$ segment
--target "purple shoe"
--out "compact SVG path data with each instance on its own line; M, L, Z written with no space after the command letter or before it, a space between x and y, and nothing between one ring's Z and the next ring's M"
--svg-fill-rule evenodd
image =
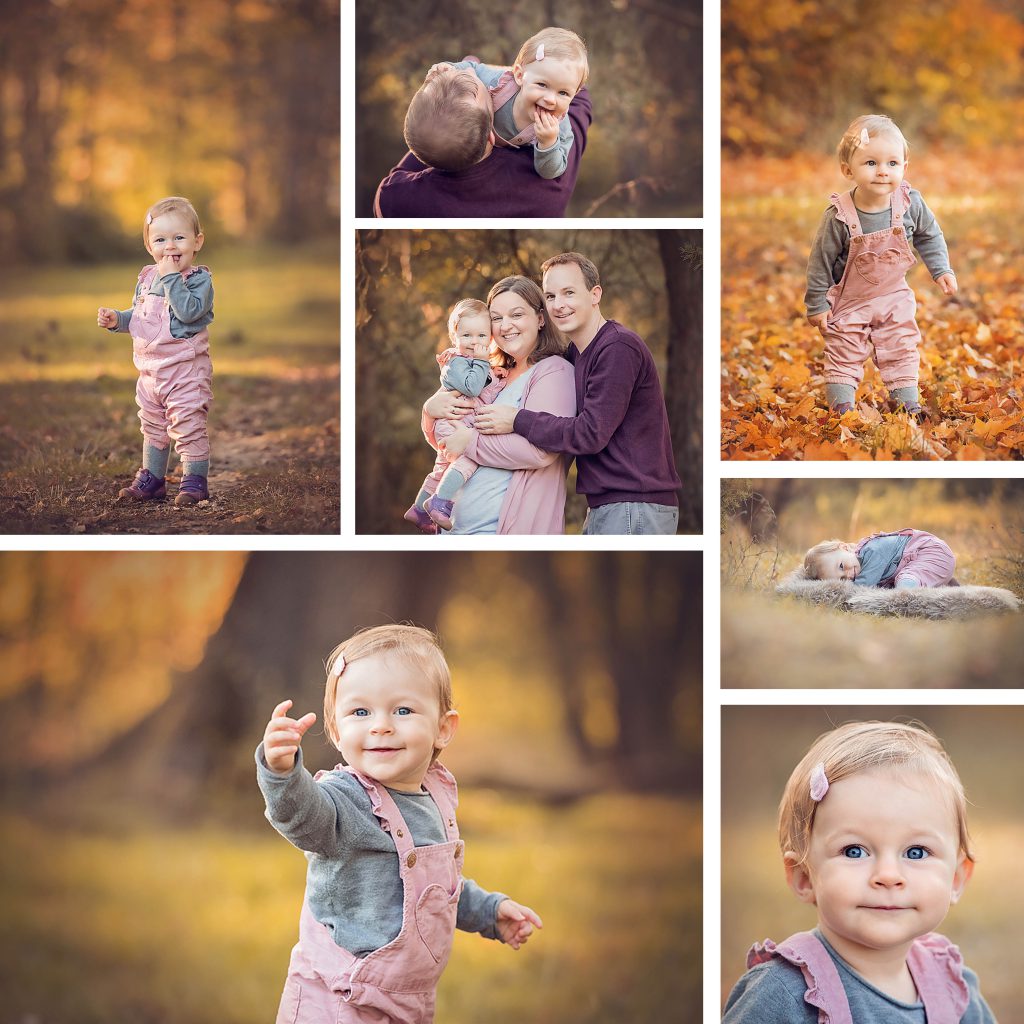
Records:
M207 477L197 474L186 474L183 478L179 488L179 492L175 499L174 504L179 507L193 505L209 498Z
M852 411L855 406L851 403L837 403L837 404L830 406L829 413L836 416L841 416L848 412Z
M161 500L166 497L165 478L158 478L145 468L140 468L137 472L132 484L119 490L118 497L139 501Z
M429 534L437 534L437 527L426 512L414 504L404 514L403 519L411 523L424 533Z
M451 514L455 503L451 500L442 499L434 495L427 499L424 506L430 519L442 529L449 531L452 527Z

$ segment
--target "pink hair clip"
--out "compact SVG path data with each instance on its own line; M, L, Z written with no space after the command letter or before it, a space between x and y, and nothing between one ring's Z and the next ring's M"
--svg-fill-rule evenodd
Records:
M331 675L335 677L340 677L346 666L346 662L343 655L339 654L332 665Z
M153 217L151 213L147 213L146 218L146 223L147 225L152 224L153 221Z
M829 784L823 763L818 763L812 770L810 778L810 795L812 800L816 802L820 802L826 794L829 788Z
M544 44L540 43L537 48L535 58L536 61L542 61L545 56L545 51Z
M866 128L862 128L859 140L861 145L867 145L870 141L870 136L868 131Z

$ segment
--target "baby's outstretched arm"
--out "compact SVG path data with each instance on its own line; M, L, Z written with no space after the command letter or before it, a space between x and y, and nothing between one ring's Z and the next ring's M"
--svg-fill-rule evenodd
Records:
M97 323L99 327L107 329L116 328L118 323L118 313L115 309L107 307L98 307Z
M264 733L264 756L268 767L277 774L283 775L289 773L295 765L295 758L304 735L316 720L316 713L308 713L298 720L288 717L287 712L294 703L290 700L285 700L276 707Z
M542 921L535 911L506 897L497 907L495 927L502 940L516 951L526 942L535 928L543 928Z

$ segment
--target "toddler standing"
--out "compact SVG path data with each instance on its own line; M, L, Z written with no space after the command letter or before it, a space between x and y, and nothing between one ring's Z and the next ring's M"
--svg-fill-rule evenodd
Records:
M511 68L486 65L475 59L434 65L425 77L425 87L409 107L405 127L405 140L416 157L429 166L450 170L462 170L476 163L484 155L479 150L479 124L470 104L444 105L449 114L448 119L439 118L439 105L432 95L435 90L444 88L446 76L472 72L487 89L493 114L491 142L500 147L533 146L535 172L545 179L559 178L566 169L574 137L567 112L572 99L589 78L588 50L579 35L569 30L549 26L524 42Z
M133 359L139 374L135 396L144 440L142 465L131 484L119 491L119 497L140 501L163 499L166 495L165 479L172 438L184 470L175 506L192 505L208 498L209 448L207 413L212 398L208 327L213 318L213 286L209 268L192 262L205 241L197 213L188 199L170 196L151 205L144 218L143 241L155 262L141 269L131 308L122 311L100 306L96 322L111 331L131 333L133 344Z
M799 900L815 907L819 926L778 943L767 940L752 947L747 958L748 969L729 995L723 1019L726 1024L851 1024L855 1021L876 1024L994 1024L994 1017L980 992L977 975L964 965L959 949L934 930L961 896L975 866L966 821L966 795L955 768L937 738L923 727L886 722L853 722L821 735L788 779L779 810L779 835L788 883Z
M904 180L908 159L908 146L898 126L885 115L864 115L851 122L837 147L841 171L855 186L847 193L833 194L819 226L808 263L806 301L808 319L825 338L824 372L829 410L840 415L851 410L866 360L872 355L892 399L914 417L923 418L918 389L920 331L915 319L916 299L904 277L915 261L911 247L918 251L939 288L948 296L958 288L940 226L920 195Z
M441 368L440 381L443 388L474 400L475 407L492 403L505 384L506 369L490 363L491 337L490 313L485 302L464 298L453 307L448 320L450 346L436 357ZM427 533L436 533L437 528L451 529L455 495L479 467L477 463L466 455L451 458L444 449L444 442L454 430L453 421L441 419L434 423L434 439L439 444L433 471L426 477L416 500L402 517ZM473 416L471 412L461 420L465 426L473 426Z
M453 709L450 670L435 637L427 631L407 624L364 629L337 647L329 657L324 707L325 731L342 754L343 764L314 778L303 768L300 743L317 716L311 712L296 720L287 716L291 700L277 705L256 754L258 782L266 802L266 817L287 840L306 853L308 864L305 899L277 1021L283 1024L428 1024L434 1019L435 989L450 954L455 927L501 940L517 950L542 923L536 913L499 893L487 892L461 874L465 854L454 811L458 802L455 779L436 759L455 735L459 714Z

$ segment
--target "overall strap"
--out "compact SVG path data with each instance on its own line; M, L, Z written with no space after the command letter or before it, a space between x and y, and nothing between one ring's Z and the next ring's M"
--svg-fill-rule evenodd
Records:
M423 786L434 801L441 816L447 839L451 841L460 838L455 811L458 803L456 782L453 775L438 762L434 762L428 770L423 780Z
M904 214L909 210L911 203L910 191L911 185L904 180L890 198L891 221L889 225L893 228L902 227Z
M494 86L489 87L492 108L495 112L511 99L518 95L520 88L515 81L511 69L504 71ZM533 143L536 138L536 127L531 123L510 139L504 138L494 131L496 144L500 147L515 148Z
M930 933L914 941L908 954L907 963L921 1000L924 1004L928 1024L958 1024L970 1003L970 993L963 976L963 960L958 948L943 936L936 933Z
M852 238L863 234L858 214L853 199L853 190L843 193L833 193L830 197L830 201L836 210L836 219L845 224L848 228Z
M335 768L353 775L366 791L370 799L373 812L380 821L383 829L390 833L397 850L401 862L414 848L413 837L396 803L384 785L346 765L339 765Z
M747 962L748 968L776 957L783 959L800 969L807 987L803 1000L818 1011L818 1024L854 1024L848 1002L837 967L825 946L812 932L799 932L778 945L767 938L764 943L755 944L748 953Z

